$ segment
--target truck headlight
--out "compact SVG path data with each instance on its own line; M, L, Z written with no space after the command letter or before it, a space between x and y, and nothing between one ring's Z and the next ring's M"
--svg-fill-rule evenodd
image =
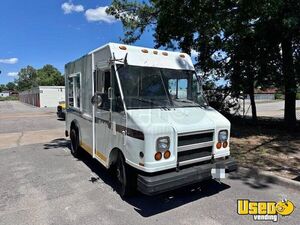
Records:
M219 130L218 139L219 142L224 142L228 140L228 131L226 130L221 130L220 132Z
M156 145L157 151L164 151L169 149L170 145L170 138L166 136L167 137L161 137L157 139Z

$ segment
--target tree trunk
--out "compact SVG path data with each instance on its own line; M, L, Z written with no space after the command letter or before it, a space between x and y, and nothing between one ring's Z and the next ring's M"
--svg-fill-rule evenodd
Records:
M251 79L252 77L251 82L249 89L249 94L251 106L252 112L252 119L256 121L257 119L257 115L256 106L254 92L254 84L252 76Z
M285 99L284 118L287 128L291 129L295 128L296 124L296 84L294 67L293 58L292 41L288 38L284 38L282 41L282 67L284 79L285 93Z

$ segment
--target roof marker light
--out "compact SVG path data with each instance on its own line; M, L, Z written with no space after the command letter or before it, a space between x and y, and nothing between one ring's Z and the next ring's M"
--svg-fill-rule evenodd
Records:
M168 53L166 52L162 52L162 55L167 56L168 56Z
M126 46L120 46L118 47L122 50L127 50Z
M158 53L159 52L155 50L154 49L153 54L157 55Z
M148 51L149 50L145 49L140 50L144 53L148 53Z
M185 58L185 55L184 54L180 54L181 59L182 58Z

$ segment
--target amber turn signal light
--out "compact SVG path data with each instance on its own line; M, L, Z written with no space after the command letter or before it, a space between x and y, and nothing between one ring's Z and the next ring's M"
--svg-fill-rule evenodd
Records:
M226 148L228 146L228 142L226 140L223 144L223 148Z
M220 149L222 147L222 143L220 142L219 141L216 145L217 149Z
M170 158L171 154L172 153L168 150L164 152L164 158L166 159Z
M162 153L160 152L156 152L155 154L155 158L154 156L155 160L159 161L160 159L161 161L162 156Z

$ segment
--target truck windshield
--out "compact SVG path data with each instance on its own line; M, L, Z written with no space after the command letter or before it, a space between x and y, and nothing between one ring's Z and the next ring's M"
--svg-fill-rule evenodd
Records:
M153 108L168 108L191 107L201 107L206 106L206 102L204 98L201 86L199 80L194 71L169 69L163 68L158 68L123 65L118 65L118 71L125 102L127 108L130 109Z

